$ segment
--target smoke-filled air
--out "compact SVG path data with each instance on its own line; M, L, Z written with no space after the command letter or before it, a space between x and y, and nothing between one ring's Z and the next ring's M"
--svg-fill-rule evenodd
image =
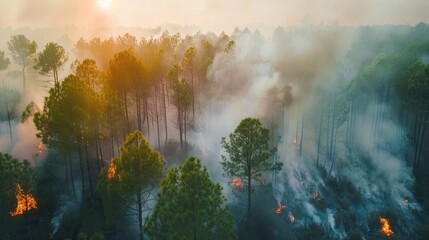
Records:
M310 240L429 239L429 24L429 2L421 0L279 1L238 0L134 1L99 0L81 1L22 0L0 2L0 239L11 240L53 239L58 240L187 239Z

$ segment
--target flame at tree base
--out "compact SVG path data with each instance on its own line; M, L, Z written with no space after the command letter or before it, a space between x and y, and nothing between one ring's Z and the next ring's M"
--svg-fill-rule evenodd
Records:
M388 219L380 217L379 219L381 224L382 224L382 226L380 230L384 235L389 236L393 236L394 234L395 233L391 230L390 225Z
M16 209L14 212L10 212L10 215L13 216L21 215L26 211L28 211L32 209L37 209L37 203L34 197L30 194L24 194L24 192L20 185L18 183L17 185L16 193L17 205Z
M278 203L278 207L275 211L276 214L280 214L283 212L283 208L284 210L286 206L281 204L282 203Z
M239 178L233 178L231 184L236 187L241 188L243 185L242 180Z
M116 172L116 166L114 162L111 162L111 163L108 169L107 176L108 180L113 180L115 178ZM121 176L122 175L118 174L118 179L121 180Z

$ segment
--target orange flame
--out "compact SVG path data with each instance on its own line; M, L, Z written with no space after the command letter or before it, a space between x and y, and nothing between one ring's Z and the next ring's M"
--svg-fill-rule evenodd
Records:
M289 211L288 217L290 222L294 222L295 220L295 218L291 211Z
M21 215L26 211L28 211L32 209L37 209L37 203L34 197L30 194L24 194L24 192L20 185L18 183L17 185L16 192L17 206L15 211L14 212L10 212L10 215L13 216Z
M283 212L283 208L284 210L286 206L281 204L282 203L278 203L278 207L275 211L276 214L280 214Z
M391 230L390 225L388 219L380 217L379 216L380 223L383 224L380 230L381 232L387 236L393 236L394 234L395 233Z
M236 187L241 188L243 185L242 180L239 178L233 178L231 184Z
M41 154L43 152L44 148L44 146L42 142L41 141L38 145L37 150L38 148L38 153Z
M111 163L108 170L107 177L110 180L114 179L116 172L116 166L112 161Z

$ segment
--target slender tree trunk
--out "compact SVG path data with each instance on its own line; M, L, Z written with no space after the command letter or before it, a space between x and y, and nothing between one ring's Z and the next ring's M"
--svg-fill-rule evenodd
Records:
M334 145L335 145L333 150L331 164L329 172L329 176L331 176L331 172L332 172L335 160L335 156L336 150L335 152L336 144L336 140L337 136L338 128L336 128L335 133L334 140L335 138Z
M248 175L248 203L247 210L248 220L247 222L249 230L250 230L252 218L251 220L251 172L249 168Z
M69 177L68 175L67 160L66 155L63 155L64 165L64 169L66 180L66 185L67 193L70 193Z
M302 116L301 127L300 142L300 156L302 156L302 151L303 147L302 143L303 145L303 136L304 120L304 113Z
M25 93L26 87L26 80L25 71L26 67L24 63L23 65L22 71L23 79L23 93Z
M429 104L428 102L426 109L425 116L423 124L422 133L420 139L419 149L417 159L416 168L420 167L419 166L420 161L423 147L423 145L425 138L426 125L428 124L429 116Z
M162 90L163 107L164 120L165 132L165 144L167 144L168 140L168 133L167 120L166 103L166 85L165 80L163 81Z
M5 86L4 79L3 82L3 87L5 90L5 96L6 112L8 120L9 131L11 143L11 147L12 146L14 145L13 141L13 137L11 123L11 118L9 108L9 106L7 92L8 91Z
M194 121L195 117L195 111L194 96L194 81L193 66L191 69L191 80L192 96L192 118Z
M333 151L334 139L334 134L336 126L335 127L336 119L336 105L335 107L336 99L336 95L334 98L333 114L332 119L331 133L330 146L329 157L332 162Z
M319 164L319 160L321 144L321 138L323 117L323 111L321 111L320 116L319 124L318 141L318 145L317 154L316 165L318 168Z
M83 143L85 154L87 168L89 181L90 192L90 196L92 197L93 191L92 181L92 177L90 165L89 161L88 146L88 141L86 135L84 131L82 131L83 141Z
M79 142L79 138L80 138L79 136L77 137L78 153L80 165L81 176L82 192L82 201L85 197L85 180L84 165L83 161L82 152Z
M140 193L137 193L136 199L137 197L138 213L139 228L139 232L140 240L143 240L143 228L142 209L143 201L142 203L142 198Z
M144 101L145 105L145 111L146 119L147 129L148 139L150 136L150 129L149 114L149 108L147 96Z
M159 115L159 109L158 105L159 95L158 93L159 89L159 85L157 84L156 83L154 93L155 113L156 122L157 132L158 147L159 151L161 149L160 144L160 132Z
M94 129L93 133L94 135L95 151L96 155L97 169L97 173L99 173L101 168L100 167L100 158L99 154L98 137L97 123L96 118L96 114L94 114L95 118L94 119L94 123L93 129Z
M329 144L330 128L330 121L331 113L330 115L331 105L331 99L329 99L328 110L327 112L328 116L327 124L326 129L327 127L326 136L326 148L324 164L323 166L325 167L326 165L326 163L329 157Z
M73 192L75 200L77 200L77 195L74 181L73 166L72 160L71 158L71 154L69 152L69 161L70 169L69 167L70 173L70 178Z

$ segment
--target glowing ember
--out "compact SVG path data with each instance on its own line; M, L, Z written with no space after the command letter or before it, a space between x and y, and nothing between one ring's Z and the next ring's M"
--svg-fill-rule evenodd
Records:
M284 210L286 206L281 204L280 202L278 205L278 207L275 211L276 214L280 214L283 212L283 208Z
M13 216L21 215L26 211L28 211L32 209L37 209L37 203L34 197L30 194L24 194L24 192L20 185L18 183L17 185L16 193L17 205L16 209L14 212L10 212L10 215Z
M115 178L116 170L116 166L112 161L111 163L108 170L107 177L110 181L111 180ZM119 174L118 175L119 180L121 178Z
M294 222L295 220L295 218L293 214L289 211L288 217L290 222Z
M311 199L317 199L318 198L318 194L319 193L315 192L311 194Z
M242 180L239 178L233 178L231 184L236 187L241 188L243 185Z
M38 153L41 154L43 152L44 148L44 146L42 142L39 143L37 149L38 147Z
M387 236L393 236L394 234L394 232L390 229L390 225L388 219L384 218L379 217L381 218L379 218L381 225L382 223L382 226L380 230L381 232Z

